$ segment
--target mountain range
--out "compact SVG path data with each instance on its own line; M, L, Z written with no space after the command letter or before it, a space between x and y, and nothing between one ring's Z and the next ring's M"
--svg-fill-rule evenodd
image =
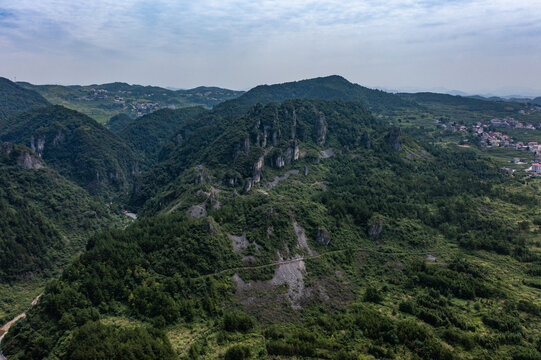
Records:
M512 117L541 127L541 114L530 111L530 104L429 93L389 93L353 84L338 75L280 84L258 86L242 94L214 88L194 89L190 98L206 93L201 100L182 102L182 108L160 108L139 116L109 112L98 121L68 106L97 101L104 104L112 93L141 97L152 93L152 100L166 105L172 91L117 83L92 87L97 100L71 100L61 105L45 94L82 91L82 87L50 88L2 81L0 91L16 103L0 108L0 140L4 141L0 155L0 207L8 216L0 218L0 276L7 284L0 295L39 278L40 300L8 332L0 345L7 359L357 359L361 358L446 359L537 359L541 353L541 338L538 331L541 318L539 180L520 169L511 176L500 169L514 157L534 157L533 152L485 147L473 133L441 127L456 123L466 128L494 117ZM8 320L20 307L3 305L4 320ZM513 134L537 139L537 130L520 130ZM487 133L514 131L487 126ZM136 221L123 215L137 212Z

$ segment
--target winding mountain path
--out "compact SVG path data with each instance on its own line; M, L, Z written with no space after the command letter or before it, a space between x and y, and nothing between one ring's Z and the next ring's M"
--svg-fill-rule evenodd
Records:
M18 315L13 319L5 324L0 328L0 345L4 337L8 332L12 325L13 325L20 319L26 317L26 311ZM40 293L31 303L31 304L30 308L37 304L38 301L41 296L41 294ZM5 356L2 353L0 348L0 360L7 360Z
M261 265L247 266L224 269L220 271L213 273L202 275L194 279L204 278L221 275L228 272L234 272L242 270L252 270L276 266L293 263L306 260L318 258L329 255L349 251L353 251L369 253L376 253L392 255L412 255L425 256L434 254L434 251L426 252L396 252L382 251L377 249L365 248L357 248L353 249L341 249L329 251L323 253L305 256L301 256L291 259L283 260Z

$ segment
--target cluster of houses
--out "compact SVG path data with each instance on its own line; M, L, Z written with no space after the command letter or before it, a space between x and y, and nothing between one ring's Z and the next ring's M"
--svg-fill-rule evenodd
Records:
M115 104L123 107L123 110L129 110L138 117L142 116L160 109L164 107L158 103L152 102L146 102L134 101L127 103L125 98L121 96L112 94L106 89L101 89L91 88L88 94L80 98L81 99L86 101L107 100L111 101ZM129 95L131 94L131 91L120 91L120 89L117 93ZM151 96L154 94L146 94L142 96ZM174 106L169 106L170 108L174 108Z
M438 121L440 127L446 130L456 131L454 132L472 133L473 135L481 137L481 144L487 147L509 147L519 150L532 151L536 153L536 155L541 154L541 146L536 142L530 142L526 143L520 142L515 142L510 136L505 134L500 131L493 131L488 129L497 127L502 128L519 128L535 130L536 128L531 124L526 124L517 121L513 118L507 117L503 119L495 118L490 121L490 125L478 122L469 128L464 125L457 124L456 122L450 122L446 124L441 123Z
M530 123L526 124L522 122L520 122L515 119L511 117L506 117L502 119L496 118L491 119L490 122L492 126L502 128L513 128L526 129L535 130L536 128L531 124Z
M103 100L108 98L108 91L104 89L98 89L92 88L87 95L82 97L81 99L87 101Z
M133 101L130 105L131 110L136 113L136 117L140 117L144 115L158 110L162 108L158 103L142 102Z
M528 115L534 113L541 113L541 106L532 106L531 108L524 110L519 110L518 113L522 115Z

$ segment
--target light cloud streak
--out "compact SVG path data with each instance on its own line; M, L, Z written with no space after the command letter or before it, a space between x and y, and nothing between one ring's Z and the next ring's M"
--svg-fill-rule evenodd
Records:
M64 0L0 0L0 75L40 83L87 83L117 81L186 87L208 84L237 88L247 88L262 83L271 83L337 73L363 85L396 88L410 86L424 88L440 86L468 91L493 90L503 86L541 88L541 7L537 1L471 0L436 1L390 0L345 1L331 0L243 0L157 1L99 0L94 1Z

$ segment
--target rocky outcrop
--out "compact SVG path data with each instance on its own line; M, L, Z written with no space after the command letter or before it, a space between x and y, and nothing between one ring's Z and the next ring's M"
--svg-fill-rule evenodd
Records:
M210 176L206 170L202 165L195 166L197 171L194 182L196 185L199 184L206 183L210 182Z
M307 165L304 165L304 176L307 176L308 174L308 169Z
M378 240L383 230L383 220L378 216L373 216L369 221L368 223L368 227L367 231L369 236L372 241L374 241Z
M21 153L17 159L17 164L22 167L26 169L35 169L33 170L39 169L44 167L44 166L40 159L36 156L26 151L21 152Z
M275 115L272 128L272 145L274 146L278 146L279 144L281 135L280 130L278 114L276 111Z
M45 143L45 139L41 137L35 138L32 134L30 141L30 146L31 148L37 155L42 156L44 149Z
M273 164L276 168L280 168L284 166L285 164L285 162L283 156L282 157L281 153L276 153L276 154L274 157Z
M253 180L249 178L248 177L245 181L244 189L244 193L248 193L251 189L253 185Z
M235 159L240 153L243 153L248 154L250 151L250 140L248 135L238 143L235 146L234 155Z
M199 219L206 216L207 215L206 206L204 203L203 204L197 205L192 206L188 211L188 216L191 218L195 219Z
M317 111L316 115L317 117L315 125L316 142L319 146L323 146L325 144L327 131L327 125L325 117L323 113Z
M32 169L34 170L42 168L45 166L41 158L37 156L33 153L27 148L23 146L19 146L8 142L4 142L0 148L1 152L7 155L11 155L12 159L15 159L17 164L18 165L26 169Z
M392 127L389 132L388 137L388 141L390 146L393 151L398 152L402 150L401 139L402 133L400 128L398 127Z
M296 140L286 149L285 156L285 164L288 165L295 161L299 159L300 153L300 148L299 150L298 142Z
M293 109L292 114L292 119L291 134L291 138L293 141L296 137L296 134L297 118L296 114L295 109Z
M257 162L254 164L253 169L253 175L252 177L254 185L255 183L259 183L261 178L261 174L263 169L264 159L264 155L261 155Z
M327 230L323 229L319 229L316 237L316 241L320 244L324 246L327 246L330 242L330 236Z

